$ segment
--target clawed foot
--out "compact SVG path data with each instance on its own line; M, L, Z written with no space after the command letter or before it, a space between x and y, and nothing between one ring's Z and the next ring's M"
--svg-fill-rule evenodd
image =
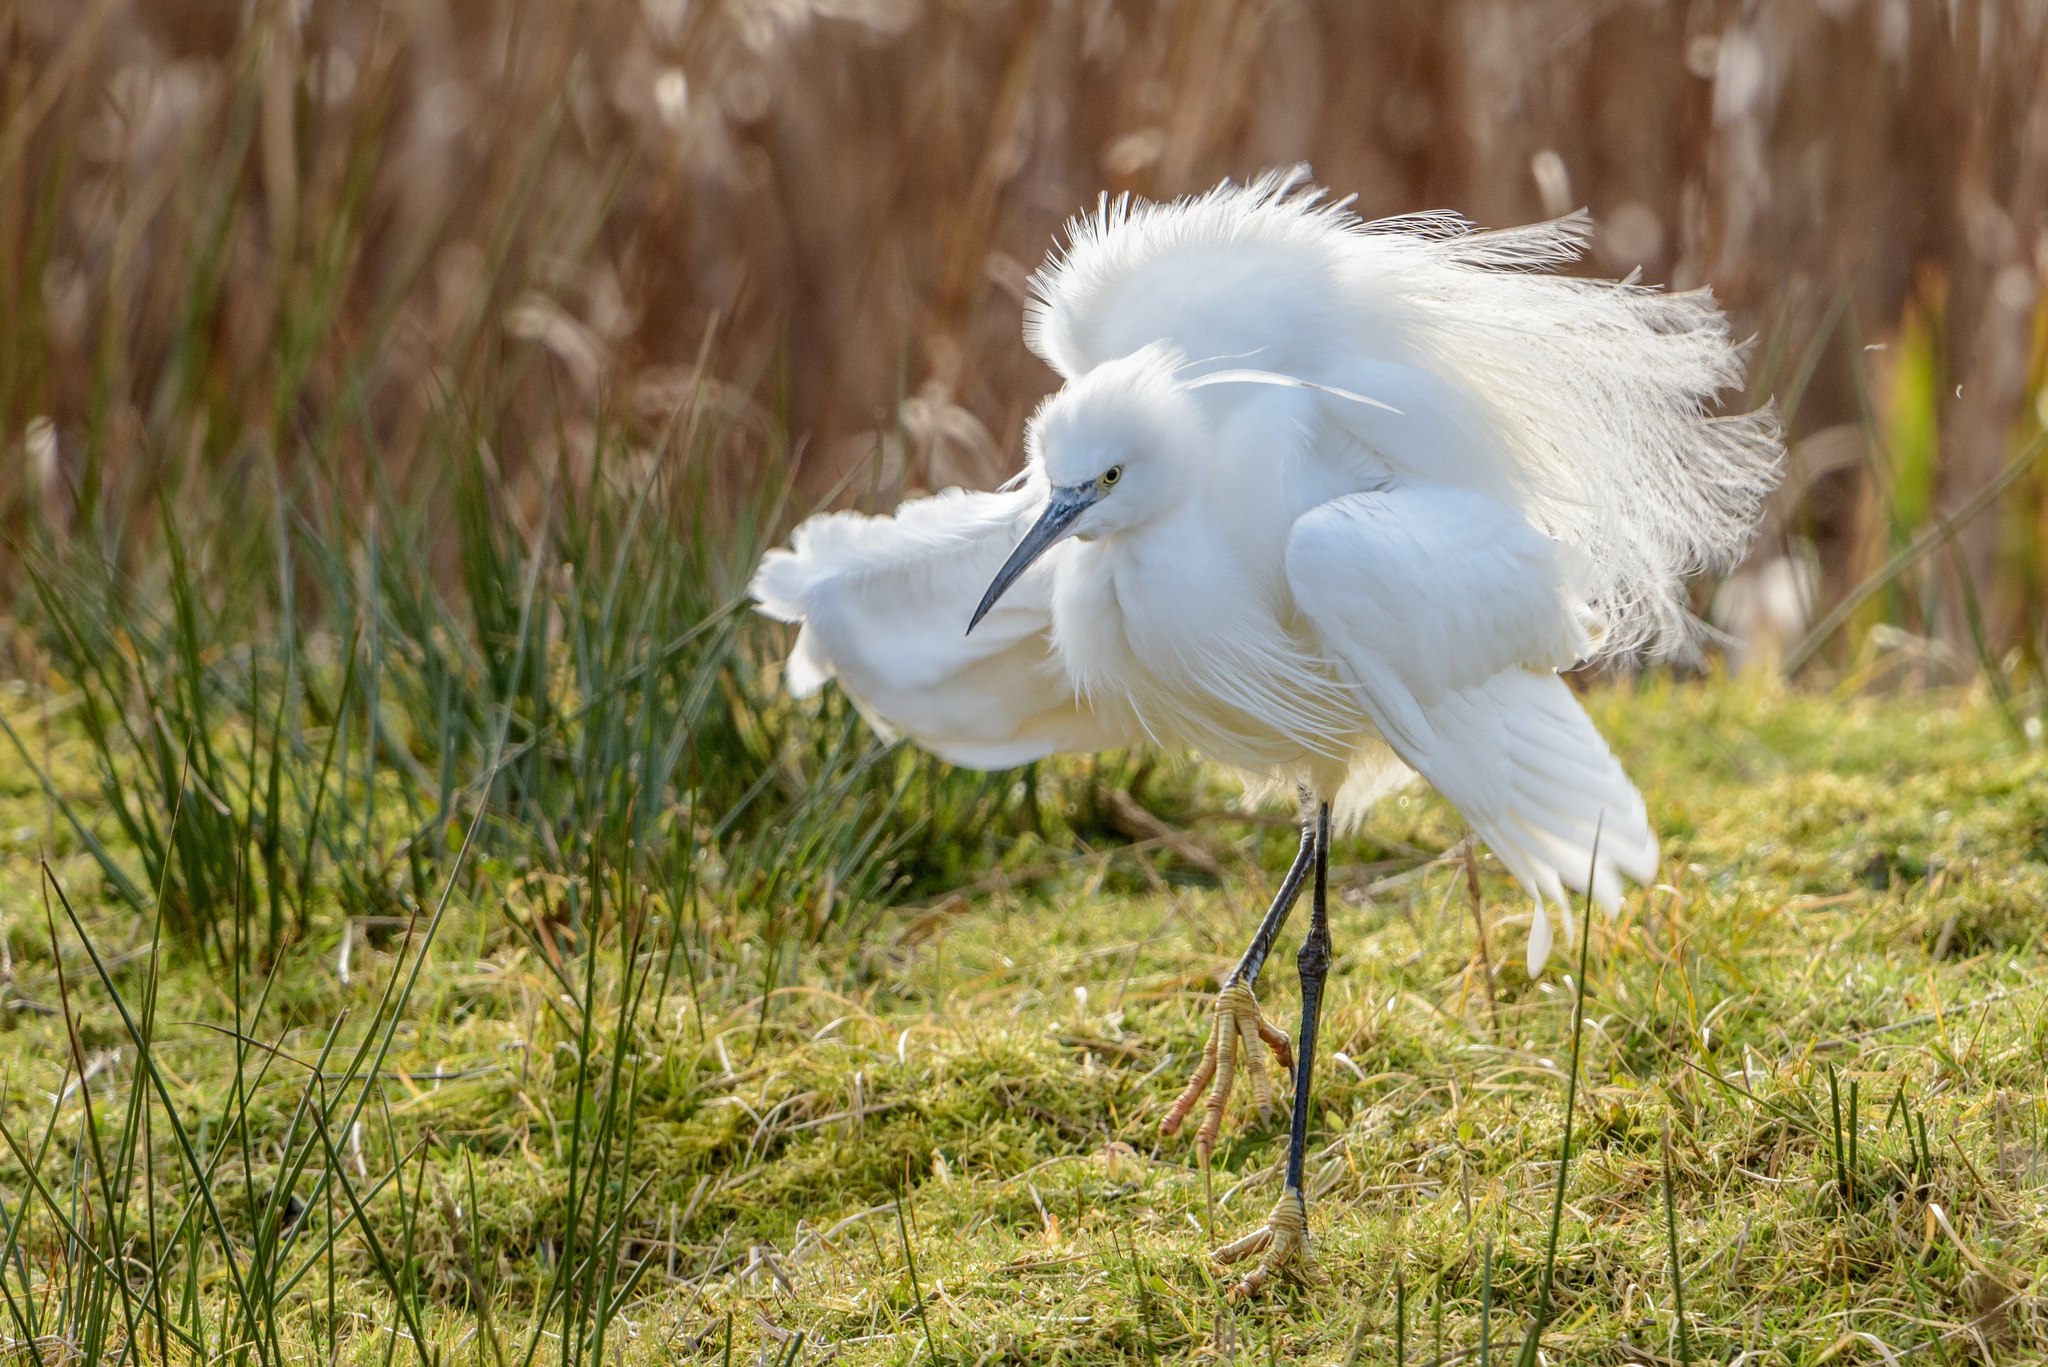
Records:
M1306 1279L1313 1275L1307 1260L1308 1247L1305 1202L1299 1189L1287 1188L1263 1226L1216 1250L1212 1256L1219 1265L1233 1264L1259 1254L1259 1260L1226 1294L1232 1300L1255 1296L1280 1275L1294 1275Z
M1264 1017L1248 982L1233 978L1218 995L1214 1005L1214 1025L1201 1060L1185 1088L1162 1121L1161 1134L1174 1135L1206 1091L1208 1095L1204 1118L1196 1134L1196 1144L1205 1165L1220 1133L1224 1112L1237 1075L1239 1044L1243 1044L1254 1104L1263 1116L1270 1109L1274 1089L1258 1040L1272 1051L1282 1071L1291 1072L1293 1063L1289 1037Z

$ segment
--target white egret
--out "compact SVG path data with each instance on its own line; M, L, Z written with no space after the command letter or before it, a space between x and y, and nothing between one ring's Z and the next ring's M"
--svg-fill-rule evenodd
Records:
M1330 831L1418 772L1453 803L1533 900L1527 967L1540 972L1569 888L1613 908L1625 877L1652 879L1659 851L1642 799L1557 671L1616 656L1684 653L1696 641L1684 583L1737 562L1782 460L1780 437L1769 411L1714 417L1709 405L1742 377L1726 321L1709 296L1548 273L1578 256L1589 231L1584 217L1489 233L1444 214L1366 222L1314 189L1301 168L1170 204L1106 198L1035 278L1025 339L1066 381L1029 422L1026 469L1003 492L944 491L877 518L844 511L811 518L761 564L751 590L765 614L801 625L785 679L802 696L834 676L872 722L960 765L1000 769L1049 754L1145 744L1192 749L1267 786L1298 787L1306 804L1300 852L1217 1003L1213 1031L1196 1074L1161 1126L1172 1134L1207 1092L1197 1143L1206 1164L1243 1051L1256 1101L1271 1095L1258 1040L1294 1072L1292 1124L1284 1191L1265 1227L1218 1251L1224 1261L1262 1255L1235 1290L1255 1292L1307 1250L1302 1175L1319 1003L1331 953L1325 898ZM1271 944L1312 872L1311 926L1299 952L1302 1004L1297 1051L1260 1013L1253 991Z

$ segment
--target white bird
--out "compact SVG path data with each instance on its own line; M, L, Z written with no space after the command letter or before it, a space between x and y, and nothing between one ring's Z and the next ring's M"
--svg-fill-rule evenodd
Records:
M1585 216L1490 233L1443 213L1367 222L1314 189L1300 167L1169 204L1106 197L1034 279L1025 340L1066 382L1029 421L1026 468L1003 492L944 491L877 518L844 511L810 518L762 562L750 588L764 614L801 625L785 680L802 697L834 676L873 724L963 766L1000 769L1051 754L1144 744L1193 749L1267 787L1298 786L1306 805L1301 850L1244 958L1225 981L1202 1064L1162 1126L1172 1134L1208 1090L1197 1142L1206 1165L1243 1050L1256 1101L1271 1095L1256 1035L1295 1073L1286 1187L1266 1226L1217 1252L1222 1261L1264 1255L1235 1290L1252 1293L1306 1253L1302 1171L1318 1008L1330 954L1324 892L1330 831L1418 772L1457 808L1535 903L1526 962L1540 972L1569 889L1614 908L1627 878L1651 880L1659 850L1643 801L1558 671L1619 656L1684 654L1697 644L1685 581L1738 562L1783 457L1769 410L1714 417L1709 406L1742 378L1726 320L1710 296L1548 274L1578 257L1590 230ZM1303 1002L1297 1060L1251 992L1272 942L1312 871L1312 922L1299 956Z

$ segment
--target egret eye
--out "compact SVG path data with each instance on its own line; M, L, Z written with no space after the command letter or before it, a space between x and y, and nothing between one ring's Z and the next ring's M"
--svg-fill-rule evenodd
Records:
M1122 476L1123 472L1121 465L1116 465L1111 467L1100 476L1099 484L1106 489L1112 487L1118 483Z

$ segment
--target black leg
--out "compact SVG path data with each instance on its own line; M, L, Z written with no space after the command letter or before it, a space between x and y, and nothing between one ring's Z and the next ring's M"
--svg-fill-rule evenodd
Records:
M1254 986L1275 939L1285 924L1316 858L1318 843L1316 823L1305 804L1300 843L1297 853L1283 881L1242 958L1228 980Z
M1288 1269L1306 1270L1307 1226L1304 1179L1311 1082L1321 999L1332 955L1327 915L1327 884L1330 808L1322 803L1316 813L1314 847L1314 885L1310 928L1297 955L1303 1004L1294 1072L1294 1090L1285 1183L1281 1197L1263 1227L1219 1249L1214 1255L1220 1263L1232 1263L1261 1254L1258 1264L1230 1289L1232 1298L1253 1295Z
M1253 989L1274 941L1287 920L1315 859L1319 837L1309 794L1303 792L1304 814L1301 844L1290 869L1238 965L1226 979L1216 1001L1214 1027L1199 1062L1186 1087L1161 1120L1161 1134L1174 1135L1206 1094L1204 1118L1196 1133L1197 1148L1205 1165L1220 1135L1224 1114L1236 1077L1240 1043L1255 1105L1263 1114L1271 1105L1272 1085L1259 1047L1270 1049L1282 1071L1293 1069L1293 1060L1287 1035L1262 1016ZM1327 834L1327 811L1324 807L1323 835Z
M1286 1190L1301 1204L1312 1072L1318 1027L1320 1003L1332 955L1326 905L1330 808L1325 802L1318 813L1310 928L1297 956L1302 1000L1286 1183Z

